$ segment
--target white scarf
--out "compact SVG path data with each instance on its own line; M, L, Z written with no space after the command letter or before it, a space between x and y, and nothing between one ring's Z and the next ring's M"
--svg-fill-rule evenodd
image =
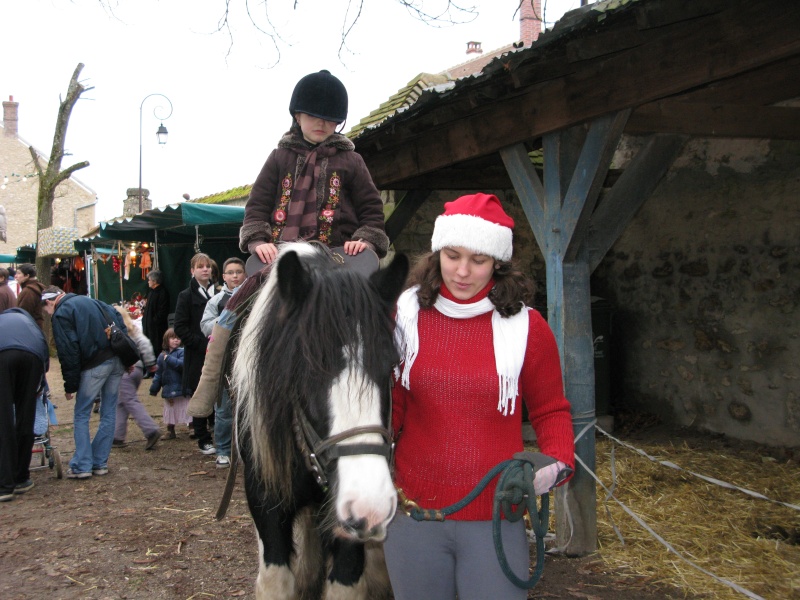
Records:
M197 292L203 299L207 301L215 295L214 285L211 281L206 288L198 281L198 285Z
M499 394L498 411L505 415L514 413L519 379L526 351L529 325L528 307L524 306L522 310L515 315L505 318L499 314L488 297L470 304L460 304L445 298L440 293L433 307L447 317L458 319L470 318L493 311L492 318L493 344L499 381ZM401 376L399 366L396 370L396 375L405 389L410 389L410 371L419 349L418 314L420 309L417 295L418 285L405 291L400 297L397 304L395 339L403 364Z

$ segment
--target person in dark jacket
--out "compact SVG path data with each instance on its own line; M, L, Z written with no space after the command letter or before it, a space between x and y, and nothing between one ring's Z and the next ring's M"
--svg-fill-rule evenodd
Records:
M36 278L36 269L34 265L29 263L19 265L14 278L20 286L20 291L17 297L17 306L23 309L31 315L42 330L44 321L42 311L42 302L41 297L44 287Z
M0 313L0 408L0 501L11 501L15 494L25 493L33 487L29 471L32 453L37 392L42 385L44 374L49 369L49 355L47 343L41 329L27 312L19 308L11 308Z
M326 70L304 76L296 85L289 104L293 124L269 156L253 186L245 208L245 214L240 233L240 250L257 256L265 263L272 263L277 255L277 243L304 240L316 240L330 247L343 246L345 254L354 255L370 248L383 258L390 244L385 229L382 199L361 156L354 151L354 143L336 130L346 120L348 109L347 91L341 81Z
M127 329L122 318L113 307L89 297L65 293L56 286L48 286L42 295L44 311L51 315L53 334L61 367L66 400L71 400L75 396L74 419L74 431L75 451L66 475L70 479L81 479L109 474L107 462L112 447L115 424L119 385L125 368L111 348L106 329L112 319L120 330L127 333ZM93 440L90 435L89 422L94 401L100 395L100 424Z
M163 341L164 334L168 328L168 317L170 310L170 298L168 290L164 285L164 276L161 270L153 270L148 273L147 279L149 290L142 318L142 329L145 336L149 339L154 350L160 348Z
M214 263L210 257L202 252L193 256L190 262L190 267L192 278L189 287L180 292L177 299L174 322L174 330L184 345L183 393L189 399L196 389L201 375L207 347L208 339L201 330L201 321L206 304L216 293L211 278ZM192 423L200 451L205 454L214 454L215 450L209 428L209 417L193 417Z

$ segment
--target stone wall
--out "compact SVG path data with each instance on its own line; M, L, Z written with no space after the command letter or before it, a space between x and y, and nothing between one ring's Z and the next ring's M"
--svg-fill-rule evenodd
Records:
M611 411L624 407L658 415L668 421L774 445L800 446L800 324L797 317L800 291L800 143L735 140L693 140L592 276L592 294L607 299L612 307L611 357ZM545 293L545 265L515 193L493 190L516 221L515 256L537 284L540 293ZM470 191L434 193L395 241L395 249L412 255L429 250L433 221L442 212L444 202ZM616 160L620 167L635 150L636 140L625 140Z
M612 359L615 403L656 414L670 421L772 445L800 445L800 325L796 316L800 294L800 201L800 143L734 140L693 140L592 276L592 293L608 298L614 307Z

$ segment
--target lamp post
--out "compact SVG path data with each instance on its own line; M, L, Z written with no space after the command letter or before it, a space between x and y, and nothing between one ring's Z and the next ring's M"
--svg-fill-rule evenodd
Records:
M163 120L167 120L171 115L173 111L172 103L165 95L158 93L154 93L145 96L140 105L140 116L139 139L140 144L139 159L139 208L138 212L141 213L143 209L142 184L142 125L143 105L148 98L155 96L159 96L169 103L169 113L164 116L159 116L158 111L163 106L159 105L155 107L153 113L156 118L162 121L156 133L159 144L166 144L167 140L168 132L166 128L163 124Z

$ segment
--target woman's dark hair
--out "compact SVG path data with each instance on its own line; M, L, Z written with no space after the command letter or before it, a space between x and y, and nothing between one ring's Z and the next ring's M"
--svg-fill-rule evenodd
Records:
M495 284L488 296L491 301L501 316L506 317L517 314L521 309L523 304L533 306L535 287L533 281L520 270L513 261L495 261L496 268L493 275ZM409 287L415 285L420 285L417 294L419 302L421 308L429 308L433 306L438 296L442 281L440 259L440 252L431 252L419 257L412 268L408 282Z
M159 285L164 285L164 276L162 271L157 269L153 269L148 273L147 278L151 280L155 283Z
M28 263L23 263L18 266L18 271L24 275L30 277L36 277L36 269L34 264Z

